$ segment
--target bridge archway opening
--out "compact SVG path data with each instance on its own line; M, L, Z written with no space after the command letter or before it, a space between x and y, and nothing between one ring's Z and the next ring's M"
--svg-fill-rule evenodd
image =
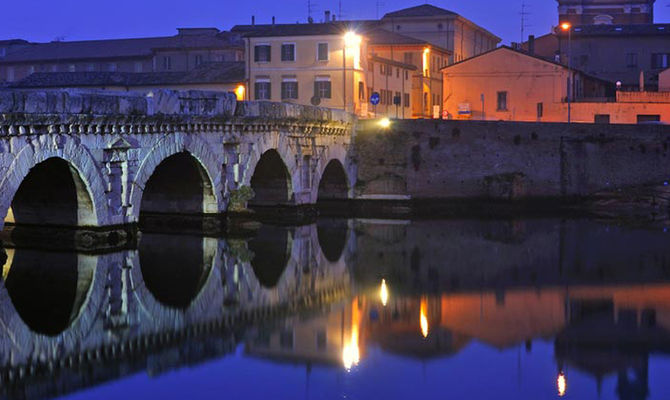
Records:
M277 286L286 268L290 258L291 246L290 233L288 229L283 227L267 225L263 225L259 230L254 238L248 241L248 248L253 254L251 265L256 276L261 286L267 288L273 288Z
M140 267L145 286L154 298L163 305L169 308L185 310L191 305L203 288L213 264L214 258L210 244L217 241L195 236L156 234L144 233L139 244Z
M319 184L318 195L318 201L339 200L345 200L348 198L349 188L347 176L344 168L342 164L339 160L333 159L327 165L323 173Z
M63 252L50 252L25 249L6 249L4 256L0 255L0 261L4 260L2 271L4 283L12 303L21 320L35 333L51 336L57 336L72 325L80 313L87 299L93 282L97 259L96 257Z
M279 153L275 149L264 152L257 164L251 179L251 186L256 196L248 202L250 206L264 206L285 204L290 200L291 188L291 178L288 170Z
M319 245L324 256L328 261L333 262L339 261L345 249L348 236L348 223L346 219L319 219L317 222L317 230Z
M20 184L5 218L5 222L20 225L49 225L72 226L96 226L97 222L93 200L85 183L76 168L67 161L60 158L50 158L32 167Z
M211 181L206 171L199 161L188 152L181 152L168 157L158 165L145 185L140 208L142 213L172 214L206 214L208 204L216 204L216 199Z

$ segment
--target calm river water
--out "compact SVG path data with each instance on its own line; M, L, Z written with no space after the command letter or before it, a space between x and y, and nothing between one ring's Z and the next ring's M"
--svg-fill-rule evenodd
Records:
M419 221L379 220L323 220L314 225L295 227L263 226L253 238L237 239L143 233L137 248L101 254L81 254L8 247L1 258L3 283L0 298L0 398L137 399L411 399L668 399L670 393L670 235L662 228L632 228L591 220L522 219Z

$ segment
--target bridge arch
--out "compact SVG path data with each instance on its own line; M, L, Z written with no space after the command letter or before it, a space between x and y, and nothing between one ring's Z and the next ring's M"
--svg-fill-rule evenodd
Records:
M294 200L292 176L289 168L278 150L274 149L269 149L262 154L255 163L252 176L250 177L249 184L253 190L255 195L248 203L253 206L263 206L285 204L293 202Z
M22 147L12 162L5 177L0 184L0 212L3 216L2 226L7 222L31 224L46 224L80 226L96 226L109 224L110 218L106 204L104 180L94 160L86 148L77 144L70 138L64 137L59 140L59 145L37 144L27 144Z
M205 141L194 136L175 133L163 137L143 158L131 189L132 222L138 221L140 212L150 212L169 213L174 212L199 214L217 213L223 208L220 204L221 196L221 167L217 157ZM175 175L179 180L180 184L174 185ZM187 182L183 191L183 182ZM195 194L196 201L192 200Z
M349 198L350 187L349 184L349 180L343 164L339 159L331 159L322 171L320 175L317 196L317 201L340 200L345 200Z

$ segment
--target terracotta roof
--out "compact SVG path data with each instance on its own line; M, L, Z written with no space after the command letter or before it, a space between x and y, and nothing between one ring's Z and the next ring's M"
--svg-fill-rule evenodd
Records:
M172 85L236 83L243 82L245 77L244 62L215 62L204 64L189 72L130 73L126 72L77 72L35 73L22 80L11 85L15 88L52 88L115 86L149 86Z
M216 34L180 35L165 37L104 40L75 41L69 42L32 43L27 47L12 53L3 58L0 62L5 63L15 63L35 61L116 58L122 57L126 58L150 56L154 49L177 48L201 48L210 47L227 48L241 46L230 33L221 32Z
M391 18L414 17L427 17L436 16L451 15L456 16L459 14L442 8L427 4L417 6L408 8L385 14L383 18Z
M439 71L444 71L454 66L469 62L480 57L484 56L497 51L504 50L508 50L521 55L551 64L558 66L563 68L580 74L591 79L597 80L605 83L612 84L612 82L606 80L589 74L581 70L575 68L571 68L565 65L546 58L541 57L537 55L532 55L524 51L518 50L508 46L503 45L494 49L485 52L449 65L443 68Z

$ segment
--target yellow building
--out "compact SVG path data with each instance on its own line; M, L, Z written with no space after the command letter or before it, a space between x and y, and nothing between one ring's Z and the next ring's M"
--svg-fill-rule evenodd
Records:
M414 67L409 73L410 87L403 85L409 97L407 111L401 118L440 118L442 110L442 93L443 79L440 69L448 65L452 52L434 45L424 40L414 38L380 29L369 32L366 36L370 39L369 50L374 56L383 58ZM371 85L377 89L376 81Z
M338 23L326 23L324 24L257 25L256 30L246 34L248 95L249 100L283 101L341 109L360 115L365 113L366 96L367 42L360 34L356 33L356 27Z

